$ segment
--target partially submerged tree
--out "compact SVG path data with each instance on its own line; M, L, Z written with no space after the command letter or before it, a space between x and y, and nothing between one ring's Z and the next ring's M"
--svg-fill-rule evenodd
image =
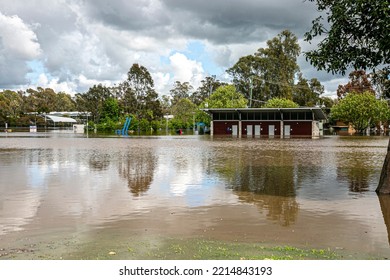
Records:
M332 119L337 119L347 123L351 123L354 129L360 133L362 133L368 128L376 124L381 121L387 121L390 117L390 111L386 101L377 100L373 94L369 92L362 93L351 93L349 94L331 109L331 115Z
M316 49L305 53L307 58L317 69L335 73L340 73L344 74L351 67L364 70L373 69L374 73L378 71L388 71L390 62L390 39L389 18L390 14L389 1L379 0L308 0L312 2L316 2L318 10L326 13L326 20L321 16L313 21L312 29L305 34L305 39L310 42L316 37L324 36L318 45ZM390 194L390 140L388 150L377 192Z

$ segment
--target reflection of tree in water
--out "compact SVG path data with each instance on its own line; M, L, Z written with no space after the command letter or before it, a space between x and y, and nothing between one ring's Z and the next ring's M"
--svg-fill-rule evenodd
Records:
M219 173L222 173L228 185L238 196L240 200L249 203L253 203L259 207L259 209L268 211L267 217L272 220L279 221L282 225L287 226L295 222L299 207L295 197L296 193L294 180L294 176L298 170L294 163L294 158L292 154L287 151L269 151L263 154L239 151L237 151L235 155L223 160L223 165L217 168Z
M363 155L355 154L339 154L338 159L337 178L340 180L345 180L349 182L349 190L352 192L364 192L369 190L369 177L373 174L374 169L366 163L370 162L361 157Z
M387 228L388 238L389 246L390 244L390 196L388 195L378 195L379 200L381 208L385 223Z
M90 168L95 171L102 171L107 170L110 164L110 155L106 153L102 153L101 151L94 151L89 157L89 162L88 160L89 166Z
M123 178L127 179L129 188L131 193L135 196L139 196L148 191L148 190L153 179L154 170L156 166L156 156L150 151L142 151L135 153L129 153L122 158L119 162L119 173Z

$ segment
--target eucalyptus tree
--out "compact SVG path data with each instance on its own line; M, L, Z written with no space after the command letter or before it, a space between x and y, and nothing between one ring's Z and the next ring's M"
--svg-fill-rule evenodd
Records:
M0 121L5 122L14 122L23 112L23 99L21 95L21 93L9 90L5 90L2 92L0 92Z
M214 91L221 86L226 85L228 85L227 84L216 79L215 76L207 76L206 78L201 81L201 85L198 87L196 91L194 91L190 97L190 100L195 104L199 106L206 98L209 98Z
M112 93L110 89L102 84L92 86L86 93L79 93L75 95L76 101L76 106L78 111L86 112L90 112L92 119L95 123L99 122L102 115L104 105L105 101L112 97Z
M299 67L297 63L297 59L300 53L300 48L297 37L290 30L284 30L274 38L267 41L267 47L258 49L255 54L242 57L239 60L234 66L227 70L227 73L231 75L233 81L238 91L245 95L248 99L252 98L254 102L253 105L259 107L269 99L276 97L283 98L292 99L294 87L294 80L299 71Z
M173 87L170 91L171 98L171 103L173 106L182 99L185 98L189 98L193 90L193 86L188 82L184 82L176 81Z
M320 94L321 96L324 92L324 86L322 85L321 84L319 80L313 77L310 81L304 78L302 74L300 74L298 78L298 81L294 88L293 97L293 101L299 105L302 106L307 106L311 107L317 105L317 104L320 100Z
M125 113L130 113L135 115L139 118L145 118L150 121L162 117L162 111L158 95L154 88L154 82L151 75L147 69L147 68L138 64L133 64L127 74L127 79L116 88L117 95L120 99L120 102Z
M268 97L263 89L264 83L265 60L256 55L246 55L248 56L241 57L235 65L227 70L227 73L232 77L232 81L234 84L237 90L241 93L248 99L252 98L253 99L262 101L267 100L267 96ZM259 107L262 103L253 103Z
M267 48L260 48L255 55L263 59L260 61L264 61L264 88L265 94L268 98L275 98L273 97L292 99L294 84L294 80L299 71L299 67L297 63L297 59L300 53L301 49L299 45L297 37L290 30L285 30L267 42Z

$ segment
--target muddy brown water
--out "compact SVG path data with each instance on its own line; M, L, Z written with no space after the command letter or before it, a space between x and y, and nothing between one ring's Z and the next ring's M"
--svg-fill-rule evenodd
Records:
M345 137L331 136L320 139L240 139L199 136L123 137L87 138L81 135L50 133L0 133L0 258L79 258L77 251L85 245L103 247L106 251L116 243L121 244L130 238L152 242L166 238L198 238L212 240L250 242L311 248L327 248L353 258L370 258L381 259L390 257L390 197L377 196L375 192L387 147L388 137Z

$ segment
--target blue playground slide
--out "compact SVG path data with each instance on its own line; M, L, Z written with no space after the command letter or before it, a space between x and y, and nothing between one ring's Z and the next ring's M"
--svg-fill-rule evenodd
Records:
M116 130L116 134L121 135L128 135L128 132L132 118L131 117L127 117L123 127L124 128Z

